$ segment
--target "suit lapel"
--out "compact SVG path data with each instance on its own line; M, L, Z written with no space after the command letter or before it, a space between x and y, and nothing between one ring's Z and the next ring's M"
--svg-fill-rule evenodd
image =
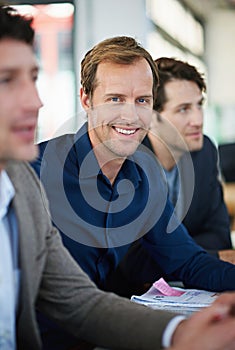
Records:
M17 170L17 164L13 164L8 170L8 173L13 184L15 189L15 196L13 200L13 207L17 220L18 233L19 249L19 267L21 271L20 284L20 304L19 313L23 312L22 308L27 307L29 302L32 297L30 294L30 282L34 273L33 269L35 258L35 247L34 228L32 225L32 221L30 216L29 218L29 213L31 212L25 191L30 187L26 182L28 180L24 180L24 176L20 176L19 168Z

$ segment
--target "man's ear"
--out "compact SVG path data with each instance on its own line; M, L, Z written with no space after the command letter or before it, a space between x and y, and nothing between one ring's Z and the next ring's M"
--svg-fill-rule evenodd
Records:
M84 109L86 111L91 108L90 100L88 95L84 92L83 88L80 88L80 99L82 106Z

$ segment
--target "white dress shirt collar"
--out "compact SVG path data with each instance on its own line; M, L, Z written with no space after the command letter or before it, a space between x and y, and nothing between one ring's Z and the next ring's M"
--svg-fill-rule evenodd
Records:
M5 170L2 170L0 173L0 219L1 221L6 214L9 206L9 205L15 194L15 190L12 183L7 174Z

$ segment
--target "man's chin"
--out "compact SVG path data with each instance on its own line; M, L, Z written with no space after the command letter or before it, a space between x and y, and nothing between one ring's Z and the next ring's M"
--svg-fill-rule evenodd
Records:
M38 157L39 152L38 151L38 147L37 145L33 145L33 146L22 148L21 150L19 149L15 156L13 154L13 158L16 160L21 161L28 161L30 162L34 160Z
M125 158L132 155L136 152L136 148L129 148L131 149L126 149L122 150L118 149L120 150L116 151L116 154L119 156L117 157Z
M116 141L118 142L113 142L108 146L109 150L110 150L119 157L124 158L128 157L135 153L140 143L139 141L127 142L122 142Z
M38 154L38 147L37 145L33 145L21 147L19 145L13 146L12 144L12 147L6 146L8 147L0 147L0 163L5 164L6 164L10 161L32 161L37 158Z
M195 142L197 143L192 143L189 147L190 152L196 151L200 151L201 150L203 146L203 142Z

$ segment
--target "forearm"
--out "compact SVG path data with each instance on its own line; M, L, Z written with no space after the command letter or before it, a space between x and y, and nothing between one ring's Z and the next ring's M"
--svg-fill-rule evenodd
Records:
M234 265L220 260L212 257L206 253L202 253L195 256L177 271L176 270L173 276L180 280L188 287L209 290L219 292L231 290L235 290L235 269Z
M79 338L90 343L107 348L132 349L146 349L161 348L162 340L162 335L167 324L175 315L169 313L157 311L134 303L124 298L120 298L113 294L109 293L105 293L97 289L87 276L72 259L64 247L61 246L60 238L56 235L51 238L54 242L48 245L49 252L37 305L39 309L73 334Z

